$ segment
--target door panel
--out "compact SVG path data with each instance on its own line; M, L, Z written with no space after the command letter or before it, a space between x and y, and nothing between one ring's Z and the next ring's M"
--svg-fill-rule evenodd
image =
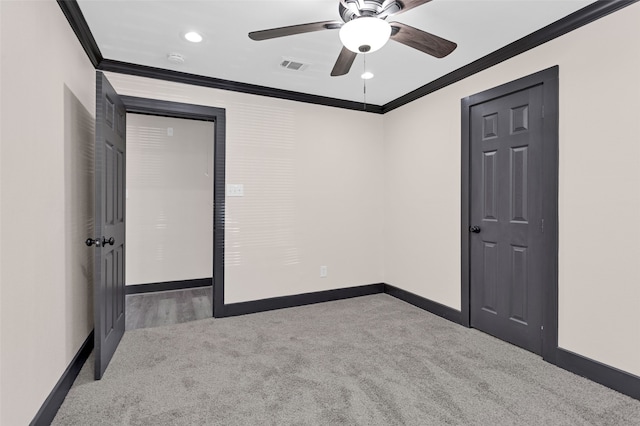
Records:
M497 220L497 184L496 167L497 151L489 151L483 153L483 162L482 166L483 174L483 189L484 195L483 199L484 211L483 219L486 220L493 221Z
M471 259L470 290L471 326L537 353L541 353L542 297L542 285L539 271L543 260L541 231L542 207L541 189L542 143L542 86L537 86L472 106L470 121L470 182L470 225L480 226L480 233L470 233L470 253Z
M511 259L511 295L509 307L509 318L514 321L519 322L524 325L527 325L528 300L527 259L527 247L522 247L512 246Z
M124 258L125 248L125 178L126 140L126 110L115 91L103 74L98 71L96 82L95 185L95 221L96 235L100 243L96 244L94 276L95 368L95 378L100 380L124 333L125 323Z
M485 242L484 243L483 260L484 258L483 267L483 286L481 289L483 296L483 302L482 309L492 314L496 314L498 305L497 301L498 295L498 255L497 244L493 242Z

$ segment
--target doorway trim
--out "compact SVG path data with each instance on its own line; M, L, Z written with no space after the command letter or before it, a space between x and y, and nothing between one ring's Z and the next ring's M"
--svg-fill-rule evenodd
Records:
M544 220L544 236L543 241L544 249L551 251L550 261L543 266L542 279L543 290L542 301L542 358L555 364L558 350L558 194L559 174L558 151L559 79L559 66L554 66L508 83L461 99L461 119L462 127L461 152L461 324L470 328L470 235L469 231L470 221L470 114L473 106L532 87L541 85L543 92L542 166L543 170L541 184L543 194L542 216Z
M213 242L213 292L212 317L224 317L224 259L225 237L225 175L226 143L226 111L222 108L136 97L120 95L127 113L133 113L214 122L214 181L213 186L214 208L213 227L214 231Z

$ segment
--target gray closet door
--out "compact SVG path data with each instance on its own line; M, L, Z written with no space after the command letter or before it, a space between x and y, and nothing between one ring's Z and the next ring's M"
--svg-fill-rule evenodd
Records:
M542 197L541 178L542 168L542 86L536 86L476 105L471 108L470 239L471 268L470 275L471 326L536 353L540 354L542 349L541 325L542 321L542 262L544 254L542 248Z

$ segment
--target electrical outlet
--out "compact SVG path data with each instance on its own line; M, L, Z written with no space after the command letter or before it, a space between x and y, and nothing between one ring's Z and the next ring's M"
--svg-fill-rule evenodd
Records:
M321 266L320 269L320 277L322 278L326 278L328 274L328 270L327 266Z

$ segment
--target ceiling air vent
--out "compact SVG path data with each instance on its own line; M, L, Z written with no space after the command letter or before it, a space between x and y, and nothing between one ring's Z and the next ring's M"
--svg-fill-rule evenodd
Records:
M289 59L283 59L280 64L280 66L286 69L292 70L295 71L302 71L308 67L308 64L307 64L297 61Z
M185 62L185 59L181 54L177 53L171 53L167 54L167 60L172 63L177 64L181 64Z

